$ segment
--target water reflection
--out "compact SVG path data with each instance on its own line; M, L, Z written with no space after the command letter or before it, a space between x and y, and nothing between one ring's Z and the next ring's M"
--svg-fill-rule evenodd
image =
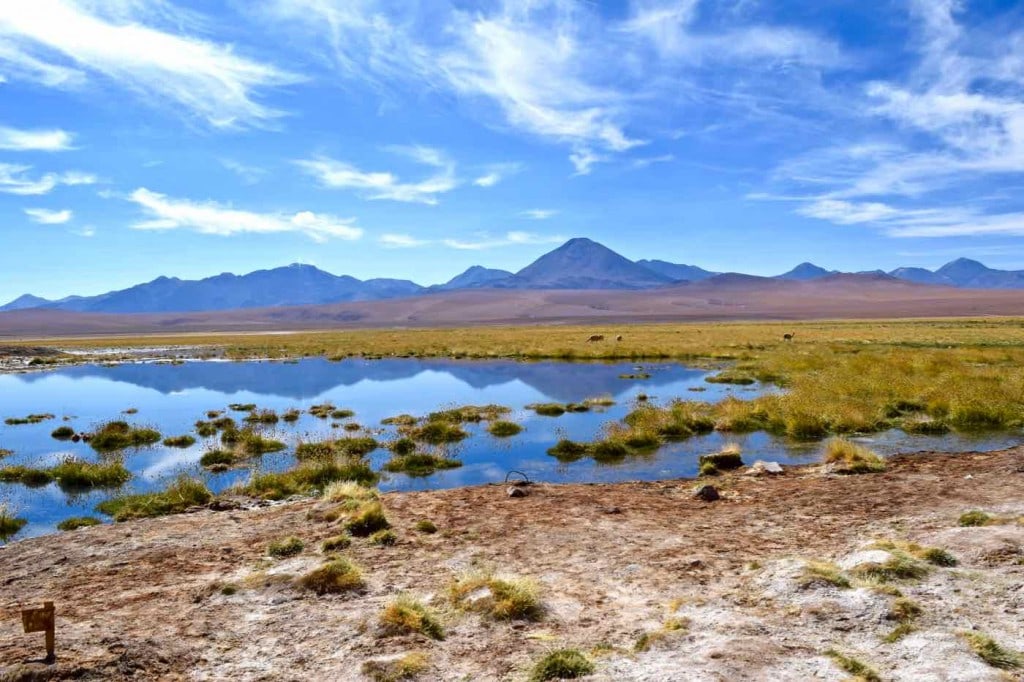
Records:
M648 380L625 380L619 376L638 372L636 363L583 363L394 359L377 361L308 359L297 362L229 362L201 361L176 364L85 365L38 373L0 376L0 418L51 411L58 418L37 424L0 427L0 447L15 452L1 463L51 466L67 455L96 459L88 444L54 441L49 433L64 422L83 432L132 408L139 412L123 417L132 423L155 426L167 437L193 432L193 422L232 403L251 403L280 412L293 407L305 410L299 422L273 426L269 435L289 443L339 437L343 431L305 413L311 405L326 402L355 410L353 421L378 430L381 419L401 413L420 415L446 406L495 403L513 408L510 418L524 425L524 432L510 439L493 438L479 425L468 425L471 437L451 449L465 466L418 478L386 473L380 488L407 490L462 486L502 480L509 469L524 471L533 479L552 482L648 480L695 475L699 455L738 441L748 462L760 458L788 463L811 461L820 455L820 444L793 443L761 433L738 436L711 434L667 445L655 453L604 466L587 459L564 465L545 453L558 438L594 440L606 422L621 419L643 392L660 402L677 397L717 402L729 394L749 399L770 389L761 386L741 387L705 383L706 372L670 363L642 364ZM127 452L124 463L134 475L124 490L141 491L158 488L182 471L202 474L216 492L248 478L248 469L208 475L198 467L198 459L216 441L202 438L194 447L180 449L157 446ZM31 523L19 537L51 531L62 518L94 514L93 507L110 493L98 490L69 495L54 484L34 489L15 484L0 484L0 501L6 501ZM972 438L963 436L913 437L894 431L866 438L879 453L928 449L952 451L1006 447L1020 441L1014 433ZM605 409L553 417L538 416L522 407L533 402L576 402L598 395L611 395L617 403ZM291 450L263 456L255 465L272 471L293 464ZM386 450L369 456L376 469L388 458Z

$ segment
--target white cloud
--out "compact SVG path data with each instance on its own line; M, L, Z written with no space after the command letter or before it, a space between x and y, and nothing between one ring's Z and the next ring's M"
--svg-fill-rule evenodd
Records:
M405 234L386 233L379 236L378 241L381 245L387 248L412 248L427 245L431 241L419 239Z
M267 169L258 166L246 164L230 159L220 159L221 165L226 169L237 175L245 184L250 185L259 183L268 173Z
M48 193L60 185L78 185L95 184L98 180L94 175L75 171L71 171L63 173L47 173L38 177L31 177L26 173L31 170L31 166L21 166L12 164L0 163L0 193L5 193L24 196L41 195Z
M664 154L662 155L647 157L642 157L633 160L630 165L636 169L640 169L648 167L655 164L669 163L675 160L675 156L672 154Z
M442 240L443 244L451 248L462 250L481 250L500 247L519 245L528 245L560 243L565 241L565 237L552 235L540 235L533 233L518 231L506 232L505 237L492 237L484 235L472 240L451 238Z
M473 180L473 184L477 186L487 188L496 185L510 175L520 172L522 169L522 164L516 163L507 163L503 164L492 164L486 167L486 173Z
M531 210L526 210L521 213L522 216L535 220L545 220L558 214L559 211L551 209L529 209Z
M589 175L594 165L598 163L608 161L608 156L595 153L591 150L586 148L580 148L570 154L570 160L575 169L575 175Z
M65 151L71 149L72 135L65 131L59 129L41 130L26 130L0 126L0 150L13 151Z
M200 233L226 236L246 233L261 234L291 232L302 233L319 242L332 238L355 240L362 236L363 230L354 225L354 219L344 218L304 211L289 215L281 213L259 213L242 210L212 202L198 202L185 199L171 198L144 188L138 188L129 196L129 200L135 203L148 215L148 219L132 226L137 230L154 230L189 229Z
M66 0L33 0L0 2L0 71L9 77L29 80L49 86L79 85L96 75L115 81L149 101L156 99L172 103L215 127L264 125L281 113L256 100L257 91L294 83L301 79L276 67L238 55L231 47L171 31L193 23L187 14L163 2L105 2L86 7ZM167 31L145 25L152 21L169 25Z
M460 185L455 176L455 164L440 150L422 146L391 146L387 150L407 157L420 164L436 168L435 172L419 182L402 182L394 173L379 171L364 171L349 163L325 157L294 161L297 165L327 188L353 189L371 199L436 205L438 201L437 195L448 192Z
M65 224L71 220L73 216L72 211L67 209L61 210L53 210L38 208L28 208L23 210L27 216L35 222L40 224L51 225Z
M96 229L90 226L87 226L80 229L71 231L77 235L86 238L90 238L96 235Z
M1024 32L992 35L957 22L962 3L952 0L912 0L909 4L918 59L906 79L870 82L863 88L864 99L849 108L877 127L880 123L890 128L886 137L855 141L805 154L781 164L774 174L776 183L786 188L782 193L803 198L797 213L843 225L861 224L876 227L893 236L936 237L994 234L1020 234L1024 215L1008 208L1004 199L990 194L984 184L987 177L1024 174L1024 93L1019 86L1024 73Z

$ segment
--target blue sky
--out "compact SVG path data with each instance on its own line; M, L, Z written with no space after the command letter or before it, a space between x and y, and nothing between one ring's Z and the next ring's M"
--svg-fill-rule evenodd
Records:
M338 274L411 278L423 284L444 281L474 263L516 270L568 237L589 236L632 258L658 258L716 269L775 275L804 259L843 270L939 265L962 254L998 267L1024 268L1024 6L991 0L773 1L761 0L509 1L385 0L6 0L0 11L0 301L28 292L49 297L104 292L167 274L191 278L306 262Z

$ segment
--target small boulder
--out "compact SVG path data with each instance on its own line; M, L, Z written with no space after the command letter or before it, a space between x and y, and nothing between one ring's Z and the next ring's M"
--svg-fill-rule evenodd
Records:
M784 470L778 462L770 461L756 460L744 474L752 476L775 475L783 474Z
M507 496L511 498L517 498L524 497L528 496L528 492L525 488L517 486L509 486L507 490Z
M697 489L694 496L706 502L712 502L720 499L720 495L718 491L714 486L709 485L705 485Z

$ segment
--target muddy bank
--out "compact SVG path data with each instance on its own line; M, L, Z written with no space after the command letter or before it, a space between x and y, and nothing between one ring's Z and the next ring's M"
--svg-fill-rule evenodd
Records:
M386 548L358 538L342 553L363 568L366 586L361 592L323 597L297 588L292 580L323 563L318 545L341 530L325 502L306 500L256 509L210 510L20 541L0 551L0 679L140 679L363 680L363 664L416 651L426 654L422 680L525 680L534 661L553 648L577 647L595 662L594 680L838 680L850 677L825 652L832 649L863 662L887 680L1021 680L1020 670L994 668L972 652L962 632L984 633L1008 649L1024 650L1024 447L995 453L921 454L892 458L886 473L860 476L824 475L819 467L790 468L781 476L732 474L715 480L723 499L708 504L693 497L694 481L597 485L535 485L527 497L511 499L500 485L382 496L398 543ZM545 611L537 622L488 620L452 606L445 590L457 575L474 567L536 579ZM857 579L859 566L883 550L864 548L879 541L910 541L945 550L957 560L955 567L922 563L922 574L888 583ZM410 593L437 610L447 633L444 640L386 633L377 623L380 610L399 593ZM31 662L42 655L42 636L22 634L19 609L55 600L58 609L57 664ZM897 592L920 608L905 636L889 643ZM851 587L806 579L806 561L834 562ZM267 544L293 534L306 546L297 557L270 559ZM996 524L961 528L958 517L973 508L992 513ZM433 520L439 531L429 536L414 529L419 519Z

